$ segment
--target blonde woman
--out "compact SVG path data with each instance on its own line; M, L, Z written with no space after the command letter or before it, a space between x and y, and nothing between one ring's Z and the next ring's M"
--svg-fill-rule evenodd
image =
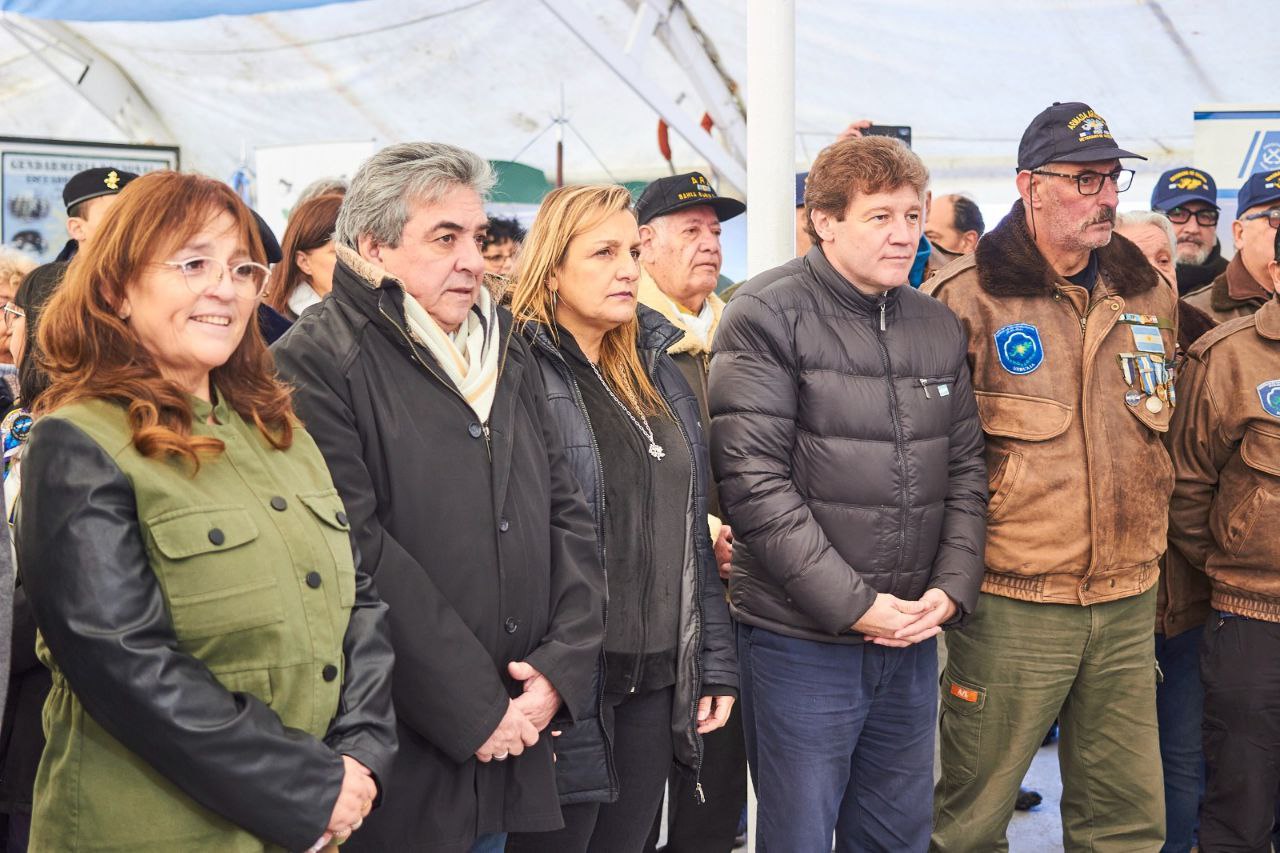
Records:
M725 724L737 693L737 669L727 608L714 563L706 520L707 452L694 395L667 350L680 333L660 315L637 304L639 235L628 191L615 185L560 188L547 196L522 250L511 304L518 328L527 338L547 388L552 413L594 517L609 591L598 719L581 721L557 738L557 777L566 827L551 833L511 835L507 851L641 851L659 808L672 759L696 776L702 762L701 736Z

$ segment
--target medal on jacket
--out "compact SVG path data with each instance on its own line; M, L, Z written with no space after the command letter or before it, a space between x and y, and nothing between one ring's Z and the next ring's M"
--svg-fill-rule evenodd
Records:
M1127 386L1132 387L1134 382L1134 374L1133 359L1136 357L1130 353L1120 353L1117 357L1119 362L1123 377Z
M1143 392L1147 395L1145 402L1146 409L1153 414L1160 412L1163 408L1163 402L1157 394L1157 374L1156 361L1149 355L1138 355L1137 360L1137 366Z

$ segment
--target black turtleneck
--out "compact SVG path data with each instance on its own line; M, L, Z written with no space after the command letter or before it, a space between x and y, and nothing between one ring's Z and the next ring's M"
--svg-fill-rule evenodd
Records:
M1228 260L1221 255L1221 243L1217 241L1203 264L1190 264L1178 263L1176 267L1177 286L1180 297L1208 285L1224 271L1228 264Z

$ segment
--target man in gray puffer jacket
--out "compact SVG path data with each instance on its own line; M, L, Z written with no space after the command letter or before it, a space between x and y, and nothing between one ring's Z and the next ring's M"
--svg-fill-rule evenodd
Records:
M982 434L970 381L965 330L950 309L906 285L923 224L923 198L929 174L919 159L897 140L869 137L842 140L821 152L807 180L806 205L813 247L806 255L749 280L726 310L714 346L710 377L711 451L722 502L737 537L730 583L731 609L739 625L739 661L749 759L758 796L758 850L829 852L834 831L837 851L880 849L924 852L929 844L937 684L936 633L958 624L975 605L982 576L987 486Z

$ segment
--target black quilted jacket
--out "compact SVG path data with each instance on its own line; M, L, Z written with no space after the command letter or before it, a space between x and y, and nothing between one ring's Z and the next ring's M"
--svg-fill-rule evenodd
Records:
M737 620L787 635L828 642L862 642L850 629L881 592L916 600L930 587L942 588L960 606L954 625L974 608L982 576L987 487L982 434L970 382L965 334L953 312L931 297L903 285L877 298L865 296L847 282L816 247L805 256L759 275L744 285L725 311L714 344L710 376L711 450L722 506L736 539L730 587L730 606Z

